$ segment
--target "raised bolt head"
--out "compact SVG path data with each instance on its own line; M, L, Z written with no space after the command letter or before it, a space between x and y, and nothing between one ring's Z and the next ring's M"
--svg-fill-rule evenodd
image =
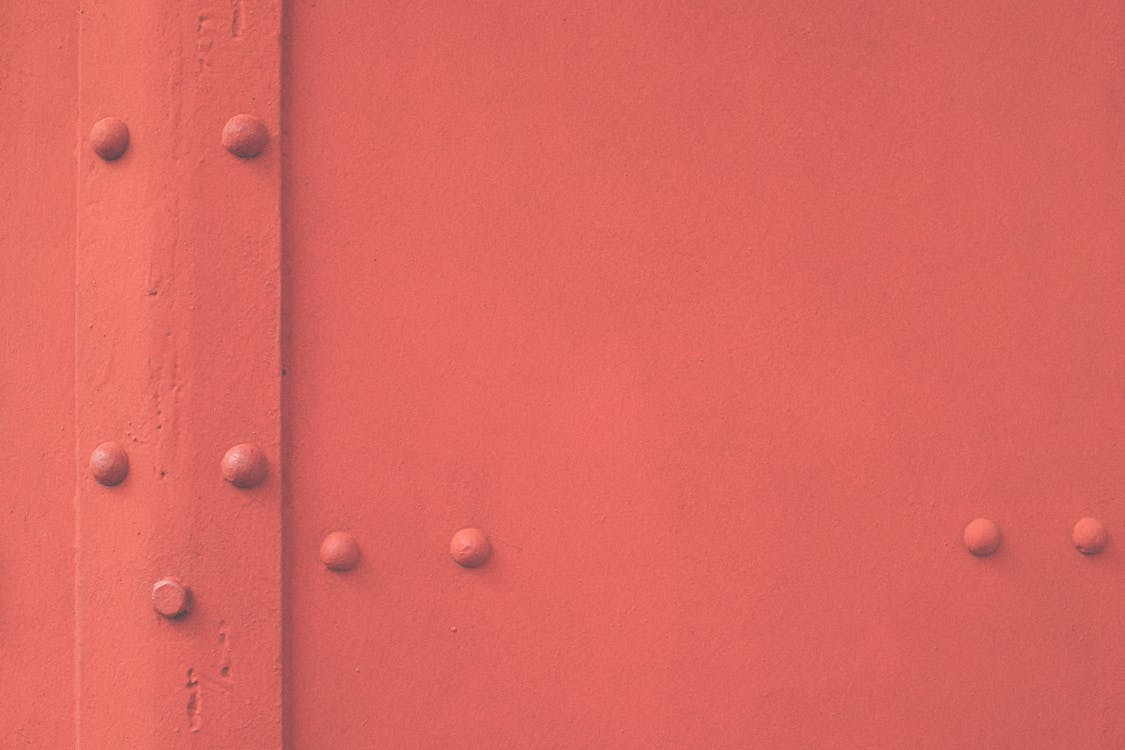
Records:
M1090 517L1084 517L1075 524L1072 531L1072 540L1076 548L1084 554L1091 555L1101 552L1108 543L1108 534L1103 524L1100 520Z
M169 577L161 579L154 584L152 592L152 602L155 611L167 618L177 618L187 613L190 606L190 591L176 578Z
M106 161L112 161L121 157L125 152L129 144L130 136L128 128L124 121L116 117L106 117L96 122L91 129L89 136L91 147L96 154Z
M268 471L268 461L263 451L255 444L245 443L236 445L228 450L221 461L221 470L224 479L237 487L245 489L255 487L264 480Z
M491 544L486 534L478 528L464 528L454 534L450 543L450 554L454 561L465 568L473 568L483 565L490 558L492 550Z
M95 448L91 454L89 464L91 473L98 483L107 486L113 486L122 482L127 476L129 469L129 462L127 454L122 444L112 441L102 443Z
M328 533L324 539L320 548L320 559L328 569L336 571L345 571L350 570L358 564L360 556L360 549L357 541L352 534L340 531Z
M970 522L964 529L963 540L966 547L972 554L981 557L991 555L999 548L1002 539L1000 530L996 523L988 519L978 518Z
M241 158L251 158L260 154L269 141L269 133L265 125L256 117L246 114L240 114L231 118L226 124L222 133L222 144L230 153Z

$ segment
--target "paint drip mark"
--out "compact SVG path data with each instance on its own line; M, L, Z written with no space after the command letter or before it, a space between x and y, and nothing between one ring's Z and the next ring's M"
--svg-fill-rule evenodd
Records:
M242 4L241 0L231 0L232 13L231 36L235 38L240 37L243 31L243 21Z
M189 668L187 672L187 687L189 691L189 696L187 706L187 713L189 721L189 728L191 732L199 732L201 728L202 724L201 710L202 706L202 686L199 679L196 676L193 668Z

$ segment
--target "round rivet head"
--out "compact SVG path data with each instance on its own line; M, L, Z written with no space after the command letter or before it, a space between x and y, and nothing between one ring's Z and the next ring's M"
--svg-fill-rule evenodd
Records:
M221 462L221 467L223 478L237 487L245 489L255 487L265 479L268 471L268 461L263 451L256 445L247 443L234 446L227 451Z
M454 561L465 568L473 568L483 565L490 558L492 550L491 544L486 534L478 528L464 528L455 533L450 542L450 554Z
M124 448L120 443L110 441L102 443L95 448L91 454L89 464L91 473L98 483L107 486L113 486L122 482L127 476L129 469L129 463L128 456Z
M91 147L96 154L106 161L112 161L121 157L128 148L130 137L128 128L124 121L116 117L106 117L96 122L91 129L89 136Z
M963 539L965 547L973 554L980 557L992 555L1000 546L1002 537L1000 530L997 524L989 519L983 518L977 518L967 524L964 530Z
M152 592L152 602L154 610L161 615L168 618L179 618L188 612L190 605L190 591L178 579L169 577L161 579L154 584Z
M241 158L251 158L257 156L263 151L269 140L269 133L265 125L257 118L247 114L240 114L231 118L226 124L222 133L222 144L230 153Z
M360 557L360 549L357 541L352 534L340 531L328 533L324 539L320 548L320 559L328 569L336 571L345 571L350 570L358 564Z
M1108 534L1103 523L1099 520L1091 517L1084 517L1075 524L1072 531L1072 540L1076 548L1084 554L1091 555L1101 552L1108 543Z

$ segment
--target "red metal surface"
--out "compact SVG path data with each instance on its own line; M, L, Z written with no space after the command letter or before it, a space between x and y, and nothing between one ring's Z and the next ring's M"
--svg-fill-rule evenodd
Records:
M76 303L76 382L67 399L77 403L78 488L75 532L77 619L72 650L79 674L68 695L77 697L78 748L277 748L281 746L280 462L279 269L280 265L279 150L267 144L256 158L238 158L224 149L228 119L250 110L276 135L279 121L280 11L278 2L142 2L107 0L78 5L78 138L66 145L70 160L77 153L77 278L66 282ZM128 475L116 486L101 486L85 467L93 446L112 439L128 452ZM116 117L129 128L128 148L114 161L115 130L91 126L106 117ZM60 174L72 185L75 165L71 160Z
M33 3L0 3L0 141L0 355L0 426L6 443L0 454L0 654L0 748L66 748L74 745L73 575L74 497L76 466L89 458L89 445L81 458L76 457L74 423L74 176L77 38L73 5L56 0Z
M1120 748L1125 746L1125 601L1121 596L1125 485L1125 218L1118 205L1125 180L1125 16L1119 3L939 4L705 3L287 4L284 38L278 0L45 3L0 3L0 158L0 254L0 422L5 430L0 546L0 748L709 748Z
M1125 215L1121 210L1125 21L1120 3L552 3L337 4L296 0L287 6L285 158L287 721L291 747L498 748L1119 748L1125 745L1122 561L1125 422ZM466 525L484 530L495 550L486 566L463 570L446 555L452 533ZM354 534L364 554L354 571L326 571L316 551L331 530ZM993 556L975 557L961 544L967 523L989 517L1005 538ZM1067 536L1085 514L1102 520L1111 540L1100 555L1080 555Z

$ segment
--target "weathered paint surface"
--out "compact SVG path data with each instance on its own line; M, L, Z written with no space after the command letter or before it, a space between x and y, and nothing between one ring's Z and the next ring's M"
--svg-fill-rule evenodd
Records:
M280 11L278 2L82 1L80 12L78 139L68 150L77 156L76 360L77 446L77 733L81 748L277 748L281 746L280 485L280 152L276 144L279 123ZM224 149L224 129L230 117L249 112L262 121L275 138L258 157L242 159ZM103 487L86 468L90 451L104 441L118 441L128 453L129 475L119 484ZM86 134L104 117L117 117L129 127L128 147L120 157L108 162L94 148L101 133ZM232 469L256 475L243 489L231 482L228 448L252 442L262 451ZM64 174L73 185L74 164ZM264 480L257 459L266 459Z
M1119 748L1125 745L1125 604L1120 539L1125 539L1125 246L1123 242L1125 19L1120 3L521 3L341 4L295 0L287 6L285 147L287 718L292 747L499 748ZM465 526L486 531L494 554L482 568L462 569L448 555L451 535ZM317 553L326 533L343 529L358 539L363 560L348 573L326 570ZM1104 522L1111 542L1100 555L1082 556L1070 541L1073 525L1087 514ZM977 516L996 522L1004 543L988 558L964 549L963 530Z

